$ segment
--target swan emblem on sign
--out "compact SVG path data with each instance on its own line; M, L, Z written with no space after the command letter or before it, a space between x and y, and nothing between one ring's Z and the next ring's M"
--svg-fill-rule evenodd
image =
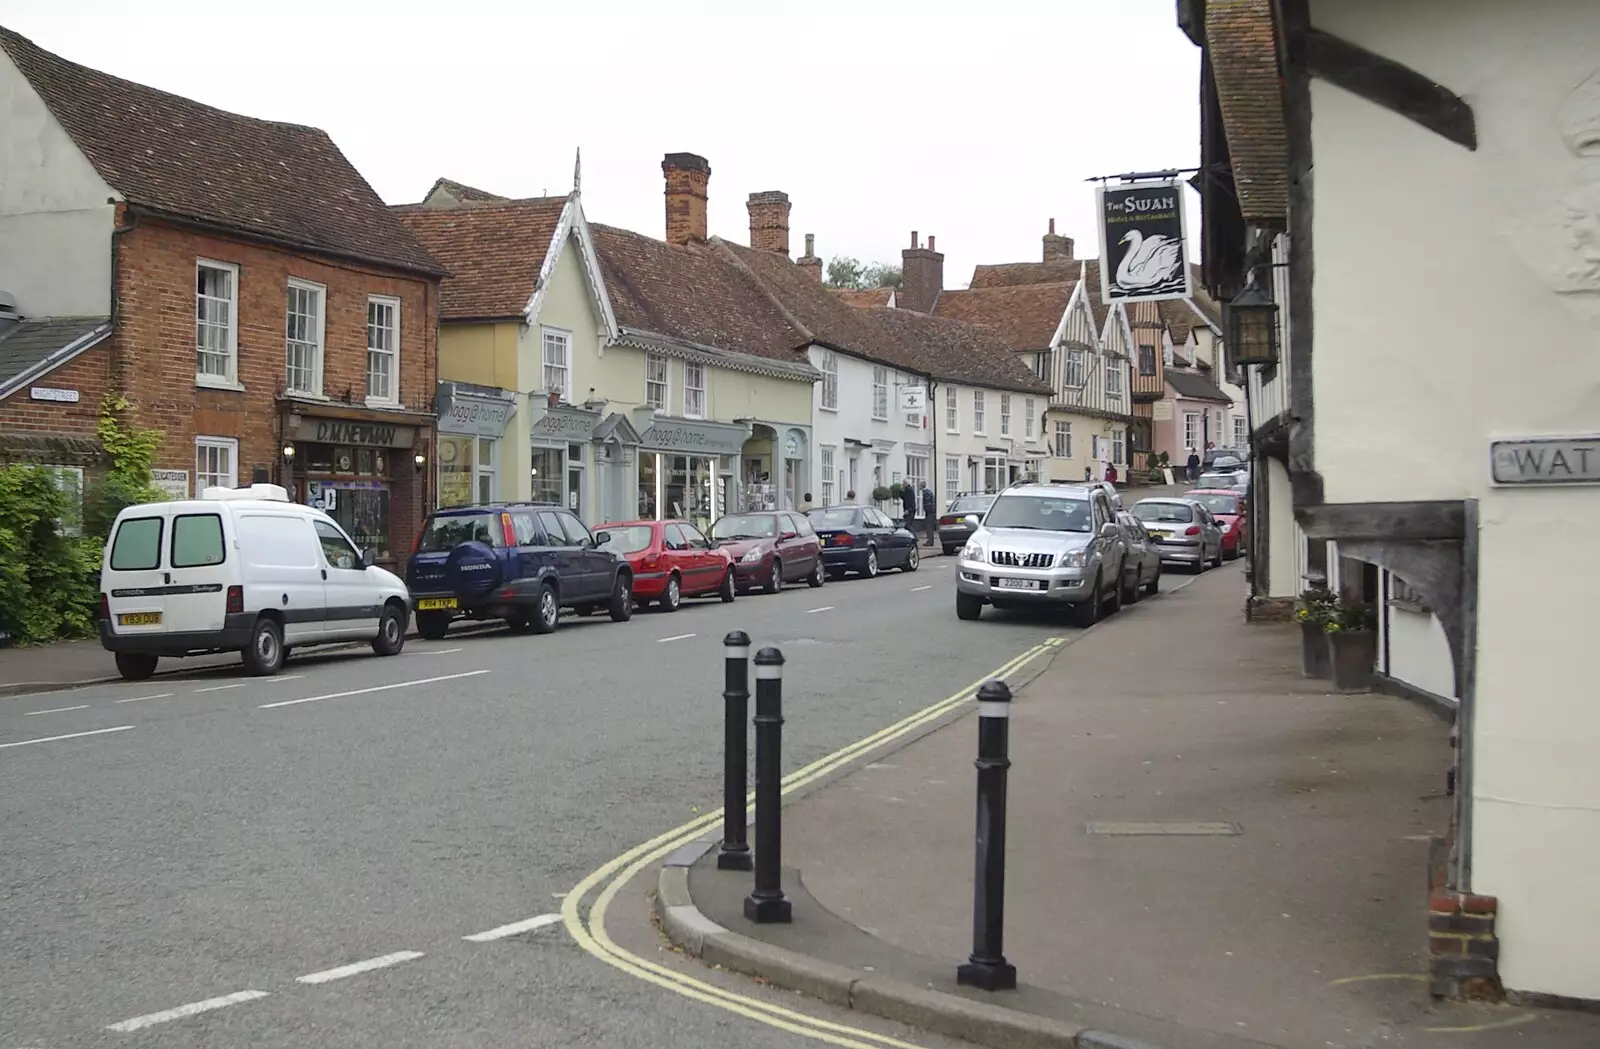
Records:
M1175 290L1183 286L1181 241L1161 234L1146 238L1138 229L1131 229L1117 243L1131 245L1117 267L1115 279L1117 287L1125 292L1139 292Z

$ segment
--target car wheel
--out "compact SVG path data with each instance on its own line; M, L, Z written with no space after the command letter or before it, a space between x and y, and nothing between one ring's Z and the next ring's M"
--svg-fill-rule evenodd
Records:
M723 603L732 603L736 598L737 591L733 569L729 568L723 578L718 593Z
M959 619L967 621L975 621L981 617L983 602L980 597L958 591L956 595L956 612Z
M531 631L533 623L531 617L524 615L507 616L505 621L510 632L514 634L525 634Z
M680 577L675 573L670 576L664 593L660 601L660 606L663 612L675 612L681 605L682 597Z
M917 571L920 564L920 555L919 548L914 544L910 549L903 570L908 573Z
M780 560L774 559L771 570L770 577L764 585L765 592L769 594L776 594L782 589L783 585L782 565Z
M1088 599L1075 607L1073 611L1078 626L1082 628L1088 628L1099 621L1102 613L1101 602L1102 578L1097 574Z
M808 585L813 588L817 588L823 586L826 579L826 572L824 566L819 557L814 566L813 570L807 580Z
M405 638L405 624L406 616L402 607L394 603L389 603L385 607L379 623L378 634L372 644L373 652L380 656L391 656L399 654L403 649Z
M631 619L633 612L633 603L631 577L619 572L608 605L608 612L613 622L625 622Z
M861 574L865 578L876 578L879 574L879 567L876 547L868 547L866 565Z
M943 556L952 556L956 553L956 548L952 546L946 545L942 547Z
M1160 591L1161 577L1161 568L1158 562L1155 574L1151 581L1147 586L1145 591L1147 595L1155 595Z
M535 633L547 634L555 630L559 623L560 615L560 604L555 588L548 582L541 586L535 604L531 627Z
M447 613L431 612L419 612L416 616L416 624L420 637L429 640L439 640L445 637L451 617Z
M1219 541L1216 558L1213 563L1213 568L1219 568L1223 567L1224 561L1223 549L1221 544Z
M116 653L115 664L120 675L125 681L145 681L153 675L158 664L158 656L142 653Z
M1108 616L1121 610L1122 605L1123 587L1123 578L1125 574L1125 567L1120 565L1117 574L1113 581L1112 594L1110 598L1105 599L1103 614Z
M1123 606L1135 604L1139 601L1142 587L1142 570L1136 567L1131 586L1127 582L1126 573L1124 577L1122 596L1122 602Z
M275 620L263 617L257 620L252 630L249 642L243 650L243 658L247 672L254 676L269 676L278 672L282 665L284 656L282 628Z

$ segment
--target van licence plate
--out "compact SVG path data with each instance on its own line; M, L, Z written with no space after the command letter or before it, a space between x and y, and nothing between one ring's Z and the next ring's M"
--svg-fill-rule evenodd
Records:
M996 578L995 587L1002 589L1035 590L1040 589L1037 581L1029 579L1003 578Z
M416 606L418 610L428 610L453 609L458 607L458 602L455 597L448 598L434 598L418 599Z
M162 622L162 612L138 612L118 614L118 623L122 626L138 626L157 625Z

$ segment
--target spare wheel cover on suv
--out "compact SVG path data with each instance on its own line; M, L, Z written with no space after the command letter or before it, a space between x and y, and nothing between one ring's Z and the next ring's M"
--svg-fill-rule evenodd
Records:
M445 583L464 603L485 598L502 583L502 566L493 549L483 543L474 541L460 544L451 551L445 563Z

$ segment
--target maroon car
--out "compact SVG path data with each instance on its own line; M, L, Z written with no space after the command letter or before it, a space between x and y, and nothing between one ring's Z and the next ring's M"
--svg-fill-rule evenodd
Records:
M760 587L768 593L777 593L785 583L805 580L812 588L824 585L825 575L818 536L804 515L786 511L730 513L718 520L711 529L710 538L716 546L727 551L733 559L736 585L741 593Z

